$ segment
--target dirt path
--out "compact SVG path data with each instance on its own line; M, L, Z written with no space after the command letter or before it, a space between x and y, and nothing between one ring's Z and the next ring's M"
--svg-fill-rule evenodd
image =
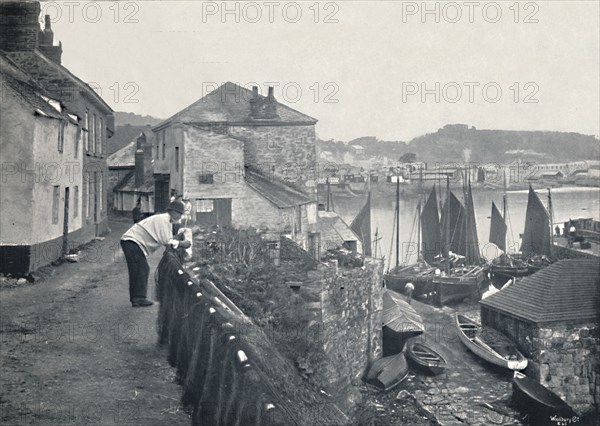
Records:
M83 424L122 425L190 425L189 417L179 404L180 388L174 381L174 370L167 364L164 350L158 347L156 329L157 305L147 308L132 308L128 299L127 268L118 246L119 238L129 225L129 220L115 219L109 224L113 231L102 241L96 241L84 250L79 263L68 263L44 270L45 277L33 284L27 284L14 289L0 289L0 423L13 425L26 424L54 425ZM153 273L161 255L160 250L150 259L151 273L149 297L153 299L154 287Z

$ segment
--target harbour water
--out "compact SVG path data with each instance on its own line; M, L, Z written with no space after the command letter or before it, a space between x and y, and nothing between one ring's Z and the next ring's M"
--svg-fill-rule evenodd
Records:
M561 187L552 190L553 221L562 228L564 222L572 218L590 217L600 219L600 188L580 187ZM394 230L394 214L395 194L391 191L386 195L374 194L372 199L371 224L373 235L377 229L381 239L377 250L384 255L386 260L395 258L395 250L390 251ZM502 212L503 191L482 190L473 192L474 203L480 248L483 256L491 260L500 253L495 245L488 243L492 200ZM413 228L418 198L400 198L400 220L401 262L410 262L416 259L416 232ZM518 251L520 246L519 234L523 233L528 194L527 190L507 192L509 216L508 231L508 243L513 252ZM334 201L336 210L349 225L366 200L366 196L359 197L336 195ZM548 206L548 190L536 190L544 205ZM462 200L462 194L457 194L458 198Z

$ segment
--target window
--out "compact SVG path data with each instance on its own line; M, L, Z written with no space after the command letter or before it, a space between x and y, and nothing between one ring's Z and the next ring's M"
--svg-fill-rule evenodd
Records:
M302 218L302 213L301 206L297 206L296 209L296 233L300 233L302 230L301 222Z
M197 212L202 213L209 213L214 211L214 200L210 199L198 199L197 202Z
M77 158L78 156L79 146L83 139L83 131L80 126L77 131L77 135L74 139L74 158Z
M91 152L94 153L96 148L95 141L95 134L96 120L96 116L94 113L91 118L91 121L89 129L90 149Z
M60 187L58 186L53 186L53 194L52 215L52 223L54 224L58 224L59 211L60 191Z
M156 140L155 158L155 159L159 159L160 139L163 133L162 131L158 133Z
M98 184L98 202L99 208L98 206L99 211L102 211L103 207L103 171L101 171L100 174L100 178Z
M58 132L58 152L62 154L64 147L64 134L65 122L61 120L59 121Z
M92 204L92 200L93 198L91 192L92 185L91 184L91 179L92 173L88 172L86 177L87 193L87 217L90 217L92 208L91 209Z
M86 110L85 114L84 125L83 133L84 149L86 153L89 152L89 112Z
M179 172L179 147L175 147L175 160L174 158L175 164L175 171Z
M78 216L79 204L79 187L77 186L74 187L73 204L73 218L77 217Z
M98 151L100 155L102 155L103 149L103 120L104 119L100 118L99 123L98 133L99 143L99 147Z
M166 157L166 150L165 135L163 131L162 136L162 159L164 160Z
M98 124L96 115L94 113L92 123L93 131L93 135L92 139L93 149L94 154L96 154L98 150L98 139L97 124Z
M214 175L212 174L203 174L199 175L199 183L202 184L213 184L214 182Z

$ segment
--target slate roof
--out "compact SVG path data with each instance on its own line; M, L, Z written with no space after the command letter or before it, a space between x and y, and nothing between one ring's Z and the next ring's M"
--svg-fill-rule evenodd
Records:
M146 193L154 193L154 177L152 172L146 173L144 176L144 180L143 184L139 187L135 188L135 171L131 171L114 187L113 191L129 192Z
M245 180L249 187L256 191L264 198L279 208L288 208L300 205L316 202L305 194L281 183L267 178L253 171L246 170L245 176Z
M75 124L78 123L66 114L66 110L62 108L64 112L60 112L51 105L46 99L50 99L54 101L54 97L47 93L43 87L35 80L22 71L20 68L4 55L0 54L0 71L8 86L11 90L11 94L19 98L25 103L30 105L35 113L52 118L59 119L68 119Z
M597 260L581 259L566 259L557 262L491 296L479 302L484 307L488 307L517 318L536 323L600 320L600 266Z
M318 227L324 247L327 247L327 243L333 243L341 245L346 241L361 241L358 237L340 216L334 212L318 211Z
M258 122L262 124L277 125L301 124L312 125L316 124L317 120L299 112L281 103L277 102L277 113L280 119L266 120L253 120L250 115L250 100L253 96L252 90L247 89L231 82L227 82L197 101L174 115L153 128L156 131L172 123L224 123L242 125L250 125ZM259 95L263 100L265 96Z
M134 167L135 163L136 141L134 140L119 150L107 157L107 164L109 168L115 168Z
M74 86L84 94L91 101L98 107L111 115L113 111L107 103L87 84L74 75L64 66L56 63L49 59L39 51L35 50L26 52L7 52L6 55L29 74L39 82L51 93L56 94L60 94L66 98L72 98L74 94L70 90Z

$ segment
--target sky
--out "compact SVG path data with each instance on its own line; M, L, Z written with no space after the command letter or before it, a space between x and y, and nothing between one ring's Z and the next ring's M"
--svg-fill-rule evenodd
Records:
M63 43L63 64L85 82L92 83L114 110L167 118L199 99L228 80L247 87L258 85L262 94L274 85L276 100L319 120L315 129L322 139L349 140L366 135L385 140L408 140L426 133L433 133L448 123L461 123L487 129L569 131L600 136L600 1L512 1L434 2L390 1L298 2L276 1L242 2L164 1L77 2L42 2L42 12L51 16L55 40Z

